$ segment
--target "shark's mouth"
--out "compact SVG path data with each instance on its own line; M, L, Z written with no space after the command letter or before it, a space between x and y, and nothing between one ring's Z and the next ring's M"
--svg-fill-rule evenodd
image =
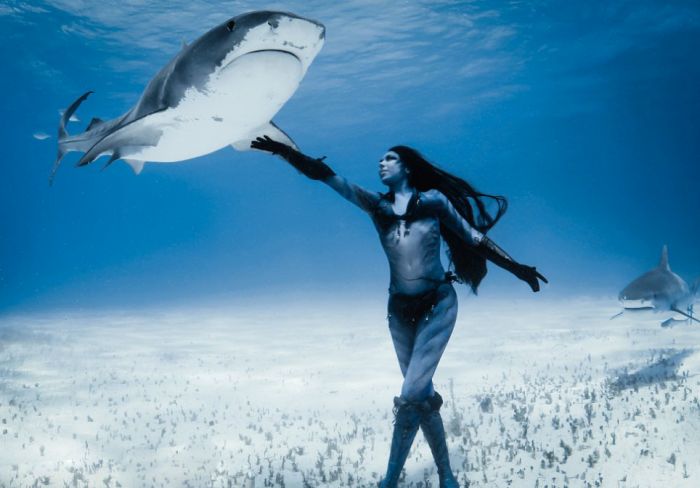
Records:
M217 92L228 93L230 97L236 98L235 104L239 107L242 101L241 97L248 98L250 103L262 96L257 102L269 106L268 101L274 101L273 105L282 104L292 95L298 86L304 74L303 64L295 54L284 50L276 49L264 49L248 52L239 56L221 68L211 79L206 89L211 93Z
M629 299L621 298L620 301L622 305L625 309L630 309L632 310L637 309L651 309L655 308L653 304L652 300L644 299Z
M248 52L243 56L247 55L259 53L263 53L272 52L286 54L290 55L297 59L301 63L301 59L293 52L285 50L279 49L263 49L261 50L257 50Z
M248 51L233 59L224 66L221 67L221 70L225 70L235 63L240 59L261 54L270 54L275 53L283 55L287 55L293 57L297 62L302 63L301 59L293 52L285 50L279 49L262 49L260 50Z

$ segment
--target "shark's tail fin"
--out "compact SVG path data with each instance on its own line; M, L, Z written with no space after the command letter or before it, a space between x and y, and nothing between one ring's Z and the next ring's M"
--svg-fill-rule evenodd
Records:
M668 257L668 246L664 243L662 250L661 256L659 264L659 268L670 270L669 262Z
M696 299L700 299L700 277L698 277L693 283L691 286L691 292L694 296Z
M65 153L69 151L69 149L65 140L69 135L66 129L66 125L70 118L84 100L88 98L89 95L93 93L92 91L88 91L75 100L64 112L60 120L58 130L58 145L57 158L53 166L49 179L49 185L52 184L61 161Z

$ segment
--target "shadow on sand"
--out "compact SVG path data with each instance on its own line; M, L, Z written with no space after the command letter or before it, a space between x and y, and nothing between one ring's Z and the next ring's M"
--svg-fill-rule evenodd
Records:
M614 393L631 388L637 388L647 386L666 381L679 379L678 370L681 364L684 360L695 352L695 349L687 349L679 350L672 349L668 350L655 351L648 365L634 372L623 371L608 380L608 387Z

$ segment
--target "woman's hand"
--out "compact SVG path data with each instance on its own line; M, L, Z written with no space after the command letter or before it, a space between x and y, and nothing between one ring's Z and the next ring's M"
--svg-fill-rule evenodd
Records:
M327 165L323 162L325 156L318 159L312 158L304 154L290 146L276 141L266 135L257 138L251 142L251 148L266 151L280 156L302 173L311 179L324 181L335 175L335 172Z
M518 264L512 271L515 276L524 281L530 286L533 292L538 292L540 289L540 284L538 280L548 283L547 279L533 267L521 264Z
M289 153L292 148L286 144L276 141L272 139L269 136L265 135L262 137L258 137L252 141L250 146L251 148L269 152L273 154L285 156L284 155L289 154Z

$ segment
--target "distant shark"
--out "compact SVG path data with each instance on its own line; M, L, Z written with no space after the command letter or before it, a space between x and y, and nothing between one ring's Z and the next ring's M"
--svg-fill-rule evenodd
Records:
M325 43L325 27L320 23L288 13L267 11L256 11L234 17L214 28L181 50L148 84L137 103L123 115L107 122L94 117L83 133L69 136L65 126L80 105L92 92L85 93L66 109L61 118L58 131L58 154L50 178L50 184L66 152L79 151L84 153L77 166L87 165L102 155L110 155L106 166L119 159L126 161L139 174L145 162L176 162L204 155L229 145L240 151L250 150L250 141L263 134L294 146L290 138L270 120L297 89L309 66Z
M664 245L662 251L661 258L658 266L635 279L621 291L618 298L624 308L617 316L627 311L651 310L655 312L672 312L680 315L691 321L700 322L693 314L693 305L700 287L700 279L699 277L691 287L679 276L671 271L668 258L668 247ZM675 317L671 317L660 324L664 327L671 325L676 321Z

